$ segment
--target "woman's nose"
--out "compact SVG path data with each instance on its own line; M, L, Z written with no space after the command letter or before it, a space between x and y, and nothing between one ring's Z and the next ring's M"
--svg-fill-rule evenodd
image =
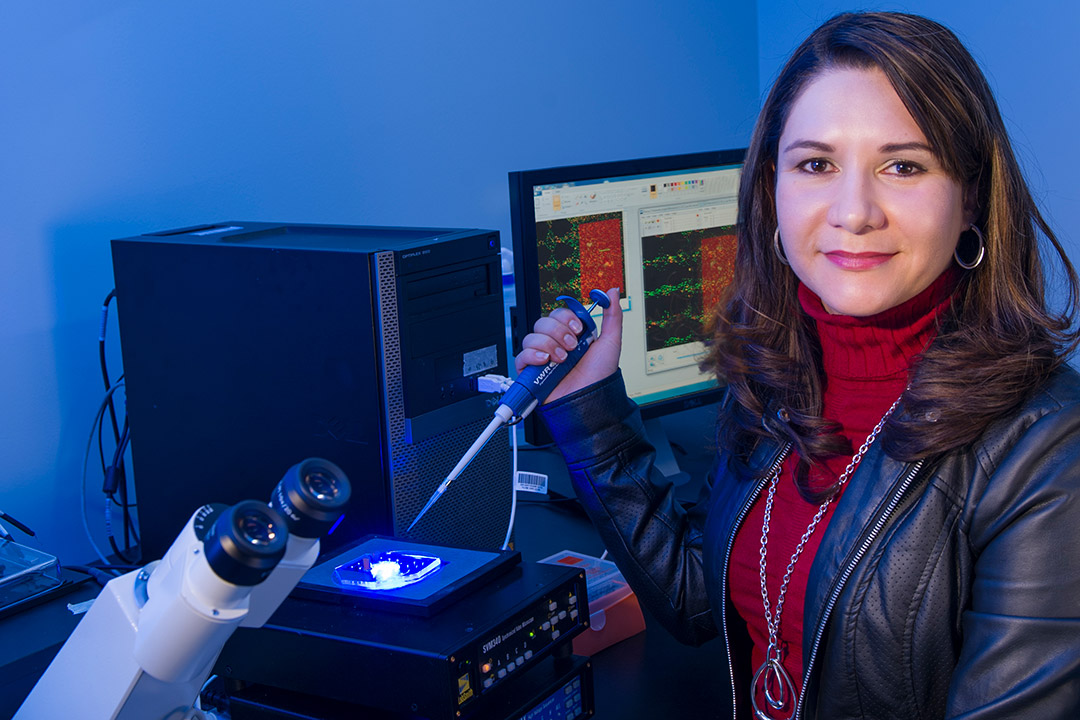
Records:
M858 234L883 227L885 223L885 214L878 200L872 178L859 173L846 173L841 178L840 182L836 183L827 218L831 225L842 228L854 234Z

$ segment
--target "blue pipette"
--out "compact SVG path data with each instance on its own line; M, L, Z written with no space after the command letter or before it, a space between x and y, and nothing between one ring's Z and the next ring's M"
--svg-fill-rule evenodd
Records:
M578 343L562 362L551 361L545 365L526 367L503 396L493 419L463 456L456 466L440 484L406 531L410 531L443 494L452 481L459 476L496 431L504 425L516 423L527 416L546 399L563 378L571 371L597 337L597 326L590 313L597 307L606 308L611 304L605 292L595 289L590 292L591 306L587 309L577 299L567 296L558 297L582 322L582 330L577 334Z

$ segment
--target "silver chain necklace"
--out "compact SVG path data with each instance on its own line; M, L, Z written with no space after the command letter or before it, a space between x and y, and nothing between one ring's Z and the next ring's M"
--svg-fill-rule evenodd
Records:
M766 582L766 557L772 508L780 476L778 467L771 477L765 508L760 547L759 573L764 612L769 639L765 660L753 676L751 687L751 700L755 716L760 720L774 720L768 709L763 710L758 706L756 690L761 680L768 707L781 712L795 696L795 683L782 665L782 654L780 644L780 631L781 615L793 570L807 543L836 495L821 504L802 536L788 563L776 601L775 614L771 609ZM846 483L863 457L882 430L887 420L901 402L902 394L889 408L858 449L838 480L837 489ZM794 714L793 708L788 718Z

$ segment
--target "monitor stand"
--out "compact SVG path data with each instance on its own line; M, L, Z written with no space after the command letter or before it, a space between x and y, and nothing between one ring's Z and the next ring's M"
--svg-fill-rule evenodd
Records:
M652 418L643 422L648 440L653 446L656 452L654 467L664 478L678 488L688 483L691 478L690 474L681 468L673 450L667 431L660 418Z

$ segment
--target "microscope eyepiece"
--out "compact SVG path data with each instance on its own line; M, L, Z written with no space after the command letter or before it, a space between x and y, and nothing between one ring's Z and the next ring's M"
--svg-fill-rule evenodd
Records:
M224 510L216 519L203 540L204 553L209 565L220 578L235 585L252 586L262 582L277 565L285 553L288 536L286 523L279 513L265 504L252 500L238 503Z
M272 495L271 506L285 518L290 533L303 538L317 538L325 534L340 517L351 496L351 485L345 473L334 463L320 458L309 458L290 468L276 487Z
M271 545L277 536L276 529L266 522L264 515L246 512L237 518L237 526L238 534L242 540L253 546Z

